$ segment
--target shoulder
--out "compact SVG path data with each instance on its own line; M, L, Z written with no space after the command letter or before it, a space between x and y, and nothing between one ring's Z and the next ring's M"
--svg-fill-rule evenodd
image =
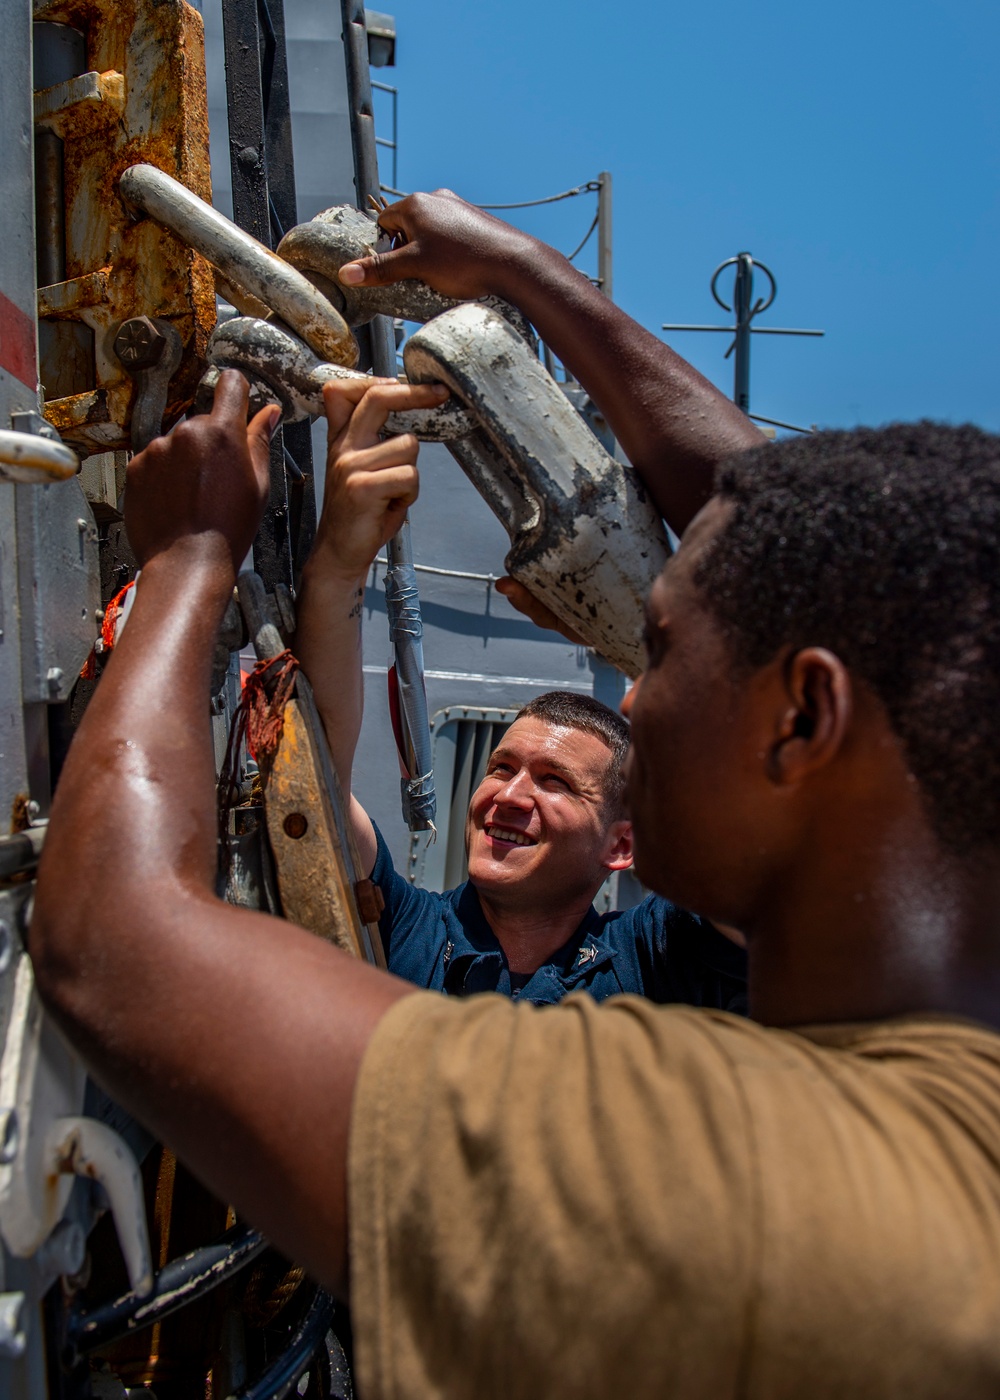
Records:
M613 946L620 949L635 948L640 985L634 989L658 1002L681 1002L699 1006L708 1006L744 1014L746 1010L746 952L720 933L710 922L652 893L632 908L603 916L604 933Z
M878 1378L878 1393L995 1395L995 1388L948 1387L949 1374L968 1379L987 1353L1000 1372L994 1319L1000 1300L994 1241L1000 1236L1000 1036L965 1029L889 1026L819 1033L766 1028L719 1011L657 1006L630 996L598 1004L575 995L557 1007L540 1009L486 997L461 1002L412 996L392 1007L377 1029L361 1066L352 1115L350 1161L352 1303L363 1339L360 1373L373 1393L390 1390L382 1365L414 1369L409 1394L429 1394L456 1362L455 1335L477 1335L478 1345L461 1349L469 1393L484 1392L514 1354L539 1393L590 1393L606 1362L606 1338L618 1338L627 1392L645 1394L649 1374L697 1374L699 1395L729 1394L787 1360L790 1335L836 1393L855 1393L858 1376ZM924 1385L919 1371L928 1350L941 1364L941 1385ZM600 1293L602 1328L578 1327ZM751 1353L745 1353L750 1303L756 1310ZM969 1279L981 1292L970 1324ZM495 1220L504 1220L503 1248L497 1248ZM906 1345L886 1349L889 1330ZM425 1259L435 1260L430 1289Z
M377 852L371 880L381 890L385 904L379 920L379 927L390 971L420 986L433 986L446 939L445 919L449 897L414 886L395 870L390 852L382 834L375 825Z

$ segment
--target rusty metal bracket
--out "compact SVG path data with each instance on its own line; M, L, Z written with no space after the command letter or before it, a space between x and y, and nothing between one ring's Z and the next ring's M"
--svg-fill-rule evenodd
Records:
M154 164L200 195L210 197L207 104L202 20L196 9L179 0L35 0L34 20L81 33L82 70L35 94L40 269L49 282L38 289L40 363L47 419L81 455L128 448L131 415L141 389L115 352L113 342L121 323L150 307L178 332L183 349L181 366L171 380L164 415L169 424L187 408L194 393L208 336L215 323L214 281L209 263L152 221L137 222L127 214L117 189L122 171L140 161Z

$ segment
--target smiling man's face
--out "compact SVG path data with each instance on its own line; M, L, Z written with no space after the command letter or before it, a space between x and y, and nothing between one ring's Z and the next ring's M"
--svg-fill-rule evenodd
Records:
M555 908L586 893L590 898L610 871L630 865L630 825L608 809L605 793L611 754L607 745L595 734L528 716L514 722L490 758L486 774L470 801L466 830L470 880L483 896L521 902L534 909Z

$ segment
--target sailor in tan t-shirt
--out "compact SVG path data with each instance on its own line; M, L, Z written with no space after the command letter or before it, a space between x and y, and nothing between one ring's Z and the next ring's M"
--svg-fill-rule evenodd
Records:
M812 1397L995 1398L1000 1386L1000 439L974 430L921 425L787 441L734 457L652 593L647 626L649 666L630 702L633 738L629 791L640 877L681 904L746 932L754 1022L625 999L536 1010L489 997L451 1003L353 961L301 929L214 900L214 779L204 700L216 630L267 494L268 410L246 427L247 385L223 374L212 415L187 422L132 461L126 498L129 537L144 570L128 628L90 705L58 786L38 888L30 947L43 997L102 1080L214 1188L330 1289L352 1300L360 1397ZM510 295L593 391L666 512L670 460L705 463L746 445L747 421L551 254L445 196L408 202L385 220L408 238L376 275L432 275L444 248L451 293ZM351 394L385 412L429 403L431 391L394 384L341 388L343 430L333 435L332 468L359 476L358 527L384 536L415 488L415 443L358 429ZM113 908L103 896L104 850L117 832L141 833L143 858L119 866ZM704 488L689 476L677 523L686 523Z

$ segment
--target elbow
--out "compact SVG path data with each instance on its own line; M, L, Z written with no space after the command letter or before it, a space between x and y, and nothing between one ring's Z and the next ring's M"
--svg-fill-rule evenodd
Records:
M79 989L86 981L80 951L79 915L72 907L71 901L50 888L50 882L43 877L39 881L26 934L26 946L31 960L36 988L44 1005L61 1024L79 1017Z

